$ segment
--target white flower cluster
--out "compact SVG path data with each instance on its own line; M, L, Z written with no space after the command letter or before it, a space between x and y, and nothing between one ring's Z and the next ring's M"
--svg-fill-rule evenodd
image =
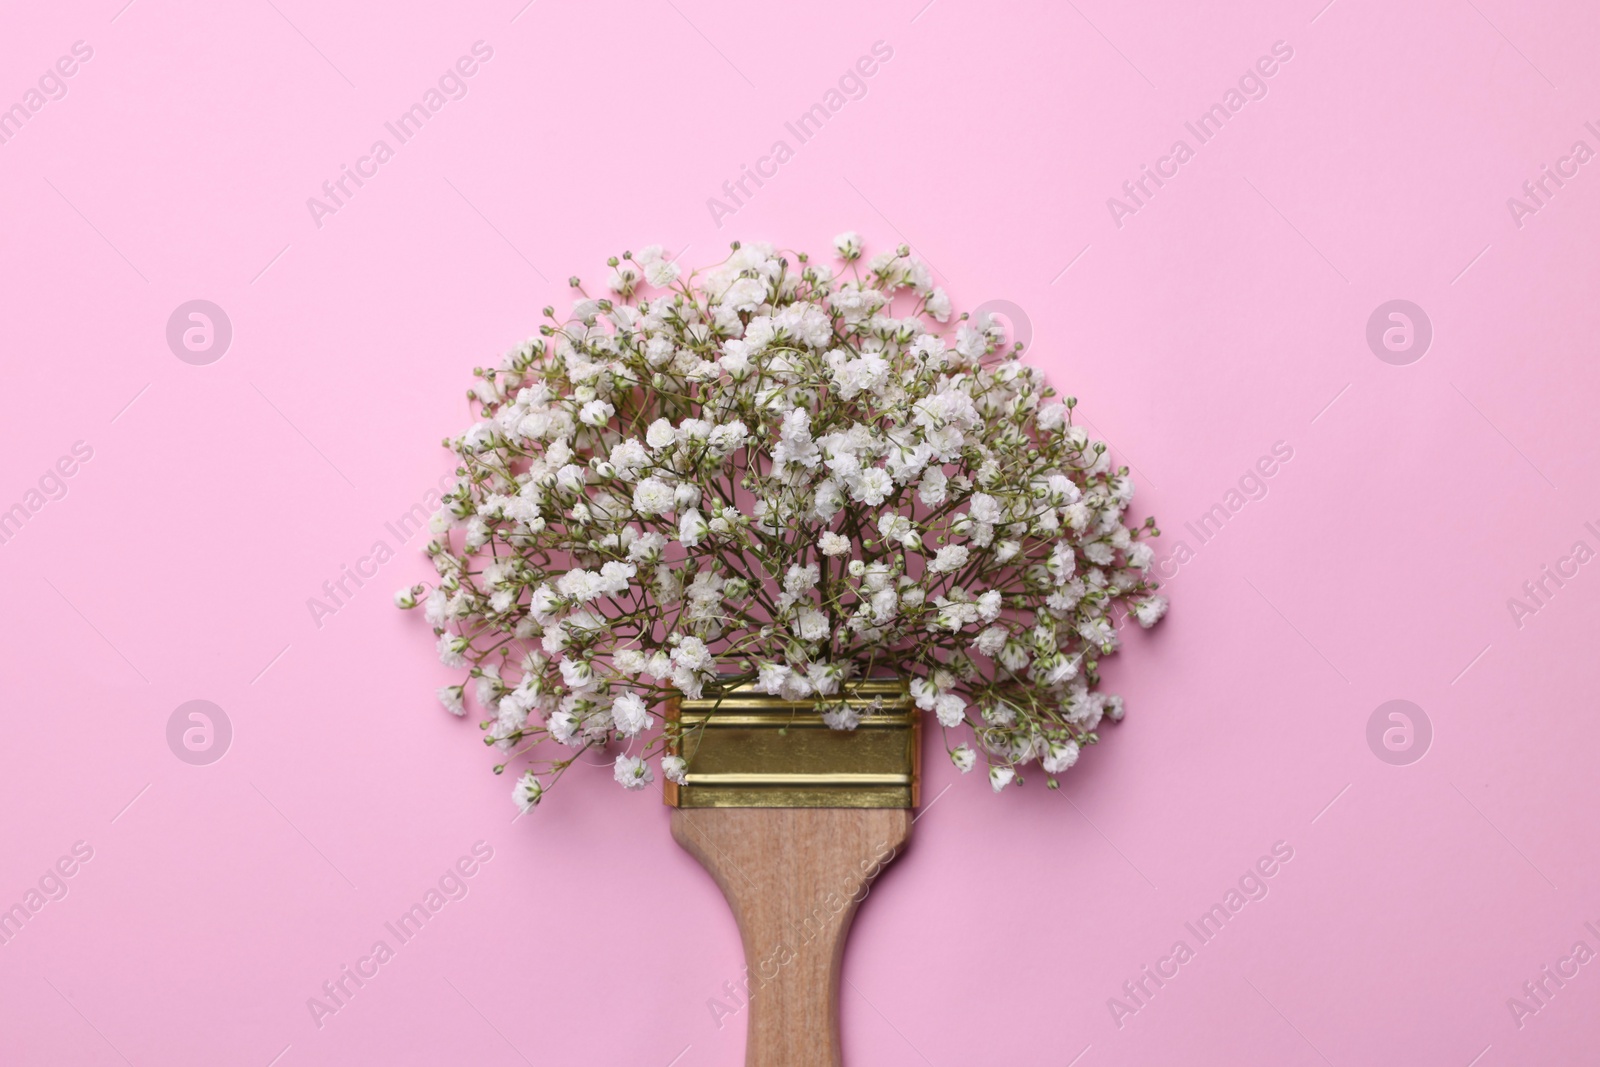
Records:
M753 683L761 692L815 702L833 727L853 729L859 717L844 700L854 681L888 669L909 677L912 697L946 729L970 728L973 742L946 747L963 772L983 754L997 792L1036 761L1051 783L1094 741L1102 718L1121 719L1121 698L1097 692L1097 661L1116 650L1121 618L1152 626L1167 609L1149 574L1155 523L1123 524L1134 484L1072 419L1075 398L1059 399L993 321L951 320L950 299L905 247L863 261L861 238L850 232L836 239L841 273L763 244L737 245L722 264L685 277L658 245L610 261L609 298L580 298L563 322L547 307L548 324L494 369L479 369L471 394L480 419L447 445L459 456L458 482L432 523L436 586L419 585L395 595L400 607L422 606L444 663L469 675L438 694L447 710L464 715L468 689L485 713L486 742L533 762L513 792L524 811L586 750L618 743L614 778L634 790L656 780L649 758L664 751L651 710L676 693L697 698L708 685ZM683 760L662 755L661 774L681 781Z

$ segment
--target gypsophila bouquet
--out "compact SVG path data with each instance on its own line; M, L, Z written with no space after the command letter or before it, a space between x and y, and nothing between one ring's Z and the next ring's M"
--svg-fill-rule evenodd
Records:
M610 260L609 297L580 299L492 369L475 369L478 422L445 444L458 456L457 483L433 521L429 553L440 578L397 593L399 607L422 606L444 664L467 673L438 694L447 710L464 715L469 691L482 713L486 742L528 764L513 793L525 811L587 750L615 745L614 778L630 790L653 782L652 758L673 781L683 781L683 759L667 754L652 713L665 699L743 683L791 701L812 701L834 729L854 729L861 710L843 701L854 682L891 667L944 729L949 757L966 773L983 757L996 792L1036 760L1052 788L1106 719L1122 719L1122 699L1098 691L1097 661L1118 648L1118 627L1129 615L1148 628L1167 610L1149 574L1155 523L1124 524L1134 483L1073 420L1074 398L1059 400L996 322L952 317L951 300L905 246L863 261L860 237L846 232L834 241L843 272L759 244L737 245L722 264L687 276L657 245Z

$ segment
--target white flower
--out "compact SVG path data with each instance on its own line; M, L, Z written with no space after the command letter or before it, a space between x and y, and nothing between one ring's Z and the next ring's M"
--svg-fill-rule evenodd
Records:
M994 524L999 523L1002 518L1002 512L998 500L989 494L983 493L975 493L969 501L969 513L975 522Z
M697 509L691 508L681 514L679 525L679 539L687 547L696 547L707 536L709 529L707 522Z
M1008 766L991 766L989 774L990 782L994 792L998 793L1004 790L1016 777L1015 769Z
M917 549L921 547L921 539L910 519L906 516L895 513L886 513L879 516L878 525L881 536L885 539L909 548Z
M966 702L959 695L947 693L935 698L933 710L941 725L947 728L952 728L959 725L965 721Z
M645 344L645 357L648 364L652 367L659 367L671 361L675 354L675 348L671 340L664 337L653 337Z
M664 535L657 532L651 532L639 536L628 546L628 553L629 559L638 562L648 562L657 559L666 543L666 539Z
M1055 654L1036 660L1034 669L1043 684L1050 687L1057 686L1075 677L1078 671L1078 658L1071 656Z
M568 464L561 467L556 473L556 480L559 487L567 492L574 493L581 491L587 482L587 472L585 468L575 464Z
M787 665L769 662L759 665L755 687L758 691L771 695L780 695L792 672Z
M976 761L976 753L965 743L959 745L950 753L953 764L964 774L972 770Z
M457 716L463 716L465 712L463 697L463 687L459 685L440 687L437 691L437 697L445 709Z
M674 510L680 511L697 507L700 502L702 494L698 487L690 483L684 482L676 486L674 490Z
M1074 741L1069 740L1063 743L1053 743L1049 746L1048 753L1041 762L1042 767L1045 772L1052 775L1061 773L1075 764L1079 757L1080 750L1078 744Z
M778 442L772 451L773 461L777 470L781 472L790 464L797 464L807 467L816 467L822 457L810 433L810 414L806 409L798 407L786 412L780 429Z
M823 555L830 557L835 557L846 553L850 550L851 544L848 538L838 533L830 531L822 534L819 539L819 548Z
M543 785L531 770L524 773L515 784L513 794L514 801L521 812L525 814L539 804L543 791Z
M503 688L499 675L499 669L497 665L490 664L483 667L475 688L475 696L479 705L486 709L492 708Z
M858 726L860 719L859 709L846 701L826 707L822 714L823 721L830 729L845 731L853 730Z
M626 593L629 588L629 580L635 576L637 569L635 564L612 560L603 564L598 579L598 583L601 591L614 597Z
M801 640L810 641L823 641L828 638L830 631L827 615L821 611L813 609L808 609L801 612L798 617L796 629Z
M667 652L658 650L647 656L645 673L656 679L664 679L670 676L673 669L673 659Z
M852 499L873 507L881 505L893 488L893 482L887 471L876 467L870 467L863 471L860 476L851 482L850 491Z
M928 565L928 570L937 573L944 573L956 571L965 566L968 561L970 553L965 546L952 544L941 547L934 558Z
M766 299L766 286L762 281L752 278L740 278L732 283L721 295L719 303L735 311L752 312Z
M570 711L564 709L555 711L550 715L546 725L551 736L559 743L566 744L570 743L575 739L579 724L576 718Z
M845 231L834 237L834 247L840 258L847 260L854 260L860 257L863 245L859 234L854 231Z
M792 595L799 595L810 591L814 589L820 577L820 569L817 564L795 564L788 569L785 575L783 586L785 592Z
M1067 506L1076 504L1082 499L1082 492L1072 480L1063 474L1056 473L1049 476L1046 481L1048 497L1055 506Z
M888 362L879 355L868 353L856 359L844 359L832 367L832 380L841 399L850 400L863 391L880 392L887 381L890 369Z
M466 660L462 653L468 648L470 644L466 638L446 632L440 635L437 644L438 655L442 664L447 667L458 668L466 666Z
M1004 647L1009 636L1009 632L1005 626L991 626L980 633L973 642L974 647L983 655L992 657L998 654Z
M843 497L832 479L824 479L815 487L811 512L815 518L825 522L830 520L845 504Z
M984 332L964 324L957 329L955 349L962 355L970 359L978 358L986 352L988 345L988 340Z
M660 761L663 774L667 779L681 786L687 784L686 762L682 757L673 755L663 755Z
M673 662L693 670L707 670L714 664L714 659L704 641L695 637L684 637L670 656Z
M1134 611L1139 624L1144 628L1150 628L1165 615L1169 604L1165 596L1156 595L1137 602L1134 607Z
M1114 644L1116 640L1116 635L1109 620L1103 617L1087 618L1078 625L1078 633L1086 643L1102 647Z
M1015 721L1016 709L1003 701L997 701L994 705L983 710L983 719L992 726L1006 727Z
M649 516L664 514L672 510L674 505L673 487L652 476L641 480L635 487L632 500L634 510L642 515Z
M591 664L584 660L564 659L560 664L560 670L565 684L575 690L585 690L592 687L595 683L594 673Z
M831 696L837 692L841 681L849 677L854 669L854 664L847 662L841 664L814 662L806 667L806 679L818 696Z
M651 718L644 700L634 692L625 692L613 701L611 711L618 732L626 737L632 737L650 726Z
M646 442L651 448L659 450L670 446L676 442L676 433L670 421L664 418L660 418L651 423L646 432Z
M596 399L584 404L579 415L579 420L587 425L596 427L605 425L615 413L615 407L607 401Z
M721 356L718 362L722 369L736 381L743 381L749 374L752 356L750 343L741 339L730 339L724 342Z
M618 754L614 763L614 780L626 789L633 790L641 789L654 782L654 776L648 764L641 758Z
M560 652L567 646L568 638L565 622L546 623L541 639L541 646L546 653L553 654Z
M585 569L577 569L565 573L557 582L557 589L561 595L573 601L582 602L590 600L599 595L602 590L599 576Z
M448 598L443 589L435 588L428 596L424 603L424 618L431 627L442 627L447 617Z
M681 276L681 269L676 262L665 260L659 260L645 266L645 278L651 286L658 288L667 288Z

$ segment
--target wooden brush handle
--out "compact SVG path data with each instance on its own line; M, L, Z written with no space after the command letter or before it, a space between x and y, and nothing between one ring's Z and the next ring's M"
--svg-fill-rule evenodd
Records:
M699 860L720 886L739 922L748 973L733 982L737 994L722 1001L733 1012L748 1015L746 1067L841 1067L839 1008L840 968L847 929L873 878L904 848L909 836L913 812L904 809L777 808L676 808L670 813L673 838Z

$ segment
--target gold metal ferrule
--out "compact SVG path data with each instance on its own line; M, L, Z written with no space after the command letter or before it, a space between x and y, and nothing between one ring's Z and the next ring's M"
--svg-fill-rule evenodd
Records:
M664 782L666 804L684 808L724 807L913 808L920 801L921 717L901 679L875 679L848 685L840 698L860 710L860 722L854 730L829 729L813 701L789 701L763 694L746 685L708 693L700 699L674 699L667 704L668 751L686 759L686 784Z

